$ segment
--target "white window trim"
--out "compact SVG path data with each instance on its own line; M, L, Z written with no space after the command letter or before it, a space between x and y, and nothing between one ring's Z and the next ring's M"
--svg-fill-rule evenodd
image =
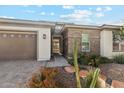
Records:
M82 36L81 39L81 51L84 52L90 52L90 41L89 34L88 33L84 33L81 35L86 34L87 34L89 39L89 41L87 42L84 41L84 43L89 43L89 49L87 50L83 50L82 47L82 42L83 44L82 40Z

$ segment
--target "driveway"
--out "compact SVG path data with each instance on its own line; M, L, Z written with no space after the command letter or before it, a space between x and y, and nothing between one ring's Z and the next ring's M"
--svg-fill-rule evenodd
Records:
M35 60L26 60L10 61L0 61L0 88L10 88L21 87L25 87L25 85L24 85L27 80L31 77L32 73L36 72L37 71L42 67L46 66L47 67L54 67L69 66L69 65L65 59L64 57L60 56L56 56L53 58L54 59L47 62L38 62Z
M0 88L10 88L21 87L25 87L25 85L24 85L26 80L30 77L32 73L40 68L40 66L44 66L45 64L45 62L39 62L32 60L22 60L18 61L0 61Z

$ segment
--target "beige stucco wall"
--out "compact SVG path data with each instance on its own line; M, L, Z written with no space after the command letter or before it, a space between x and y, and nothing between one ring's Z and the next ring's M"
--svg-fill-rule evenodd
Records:
M51 54L51 33L50 28L42 28L38 31L37 40L38 40L37 43L38 43L37 48L37 55L38 61L39 61L43 60L41 61L46 60L50 60ZM46 34L46 39L43 39L43 34Z
M33 27L24 26L20 26L16 25L14 26L0 25L0 30L4 31L4 30L12 32L10 31L36 31L37 33L37 60L39 61L50 60L51 52L51 27L50 26L46 27L48 26L42 27L43 26L39 27L35 27L31 26ZM43 34L46 34L46 39L43 39Z
M112 56L113 44L112 35L112 31L104 30L102 32L101 30L100 36L101 34L100 43L100 47L101 53L100 51L101 55L101 56L110 57Z
M109 30L105 29L101 31L100 36L101 37L100 40L100 52L101 56L103 56L107 57L112 58L112 56L120 54L124 54L124 52L113 52L113 37L112 30Z

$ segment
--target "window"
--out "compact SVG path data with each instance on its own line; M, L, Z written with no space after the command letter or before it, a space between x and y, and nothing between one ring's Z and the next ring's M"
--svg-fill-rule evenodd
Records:
M82 34L82 52L90 52L90 46L89 35L87 34Z
M120 36L118 31L113 31L113 51L118 52L124 51L124 39L121 37Z

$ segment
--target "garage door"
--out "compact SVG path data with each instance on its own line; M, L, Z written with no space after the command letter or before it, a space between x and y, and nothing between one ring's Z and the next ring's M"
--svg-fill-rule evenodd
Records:
M37 46L36 47L37 43L36 45L37 40L36 36L36 32L30 32L14 31L0 31L0 60L8 60L23 59L36 59L36 48Z

